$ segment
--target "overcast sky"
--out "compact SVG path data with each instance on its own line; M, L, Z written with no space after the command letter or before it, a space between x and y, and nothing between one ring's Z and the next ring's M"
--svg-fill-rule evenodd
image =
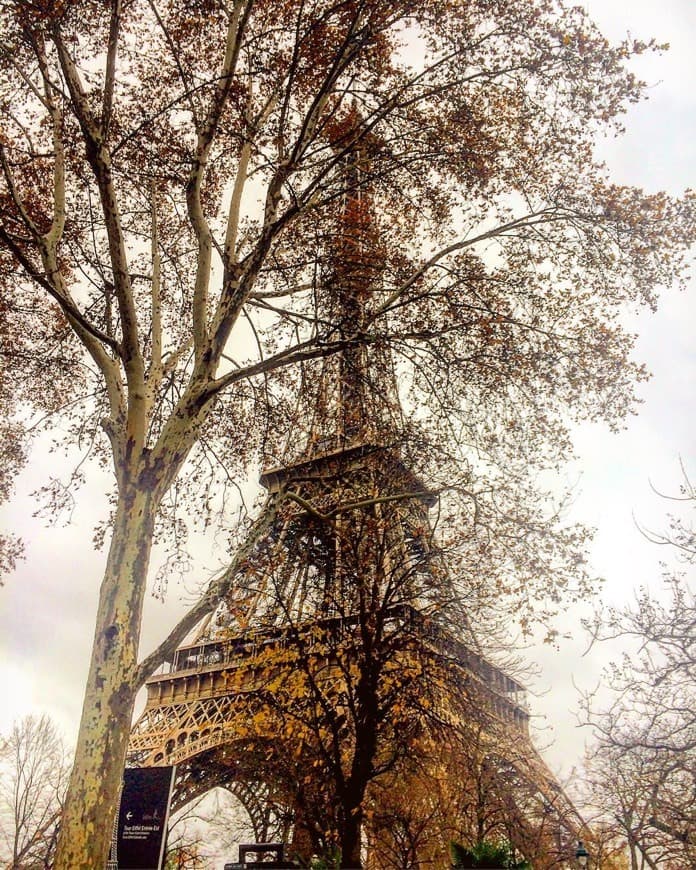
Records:
M602 601L606 604L630 603L638 586L646 586L659 595L662 586L660 561L669 557L665 550L649 543L638 531L636 523L655 531L665 527L665 511L675 508L656 496L650 484L663 493L677 495L681 481L680 458L696 480L696 341L696 284L692 278L689 293L663 292L657 313L626 314L638 337L636 357L646 363L653 377L638 389L643 403L637 416L628 420L624 431L614 436L599 425L585 425L575 432L578 458L567 478L577 485L572 517L597 529L591 553L594 571L605 579ZM609 39L654 37L671 45L669 53L642 58L634 63L634 69L649 85L650 99L632 108L626 119L626 136L601 143L602 152L617 182L641 186L649 191L663 189L675 194L696 185L696 4L689 0L595 0L584 4ZM543 668L535 687L545 695L531 699L534 711L545 716L538 725L548 727L548 739L556 741L545 753L553 768L565 776L581 756L588 733L576 727L577 693L574 685L588 690L597 683L603 667L620 653L619 646L599 645L583 657L587 641L579 627L579 619L590 611L589 604L566 615L572 639L561 643L559 651L538 648L530 654Z
M696 479L696 447L693 431L696 414L695 294L664 293L658 314L627 314L639 335L637 356L647 363L654 377L639 390L645 404L623 432L615 436L594 425L577 430L578 461L567 471L577 493L571 516L598 529L592 551L594 572L606 578L603 600L610 603L628 602L639 584L660 588L659 560L666 555L639 535L633 517L654 530L664 525L666 505L651 491L650 482L662 492L677 493L680 479L679 456ZM28 543L27 559L0 591L0 685L3 689L0 731L18 716L31 711L48 711L71 741L76 733L87 669L103 555L91 552L93 519L104 509L100 483L83 492L69 527L48 528L31 516L36 506L28 494L42 484L57 460L47 453L47 441L40 444L18 485L16 499L2 511L1 525L21 529ZM676 193L695 184L696 100L696 4L691 0L597 0L585 4L610 38L654 36L672 45L668 55L640 60L635 70L650 83L651 100L633 108L627 118L628 134L620 141L605 141L601 149L617 181ZM577 692L573 684L587 688L597 682L602 668L618 650L601 647L582 657L586 642L578 626L588 607L568 612L566 629L572 636L555 651L542 646L528 653L543 669L533 688L542 695L531 698L533 711L538 714L549 764L564 777L582 754L586 733L576 727ZM182 606L183 589L172 587L164 604L149 597L145 617L144 644L151 647Z

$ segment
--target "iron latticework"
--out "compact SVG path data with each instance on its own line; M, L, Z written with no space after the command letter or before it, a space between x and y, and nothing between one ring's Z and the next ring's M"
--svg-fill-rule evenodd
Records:
M293 839L302 852L300 830L311 808L307 794L327 800L323 782L311 782L312 756L311 732L318 741L323 729L335 743L349 739L347 721L355 705L349 680L361 664L380 663L375 684L381 692L401 693L390 709L394 723L375 742L374 754L384 760L388 738L401 747L383 766L394 771L415 747L428 744L428 719L458 728L469 718L483 724L489 755L506 756L536 806L556 806L557 836L568 837L579 822L531 744L523 686L481 655L465 614L459 617L447 567L434 542L429 512L437 499L406 461L400 434L400 410L391 359L369 335L370 310L380 278L380 247L361 153L346 163L350 189L331 245L321 291L328 318L346 347L324 363L305 416L310 420L306 442L288 447L286 461L264 471L261 480L279 507L273 527L236 576L232 592L191 642L176 651L168 672L148 679L146 708L131 733L130 763L138 765L177 764L174 809L217 785L230 789L246 808L257 840ZM309 685L325 706L319 721L302 696ZM289 707L302 703L305 719L291 711L301 726L288 727ZM430 775L447 776L444 761L431 762ZM374 817L379 818L379 797L372 796ZM301 770L304 798L300 800L297 770ZM361 741L357 724L349 738ZM529 808L519 807L520 818L530 816Z

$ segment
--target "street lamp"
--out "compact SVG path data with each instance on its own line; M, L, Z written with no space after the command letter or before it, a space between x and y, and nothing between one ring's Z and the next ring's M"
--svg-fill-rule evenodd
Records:
M581 868L585 868L588 862L589 854L584 846L583 841L578 841L578 845L575 854L576 859L577 863Z

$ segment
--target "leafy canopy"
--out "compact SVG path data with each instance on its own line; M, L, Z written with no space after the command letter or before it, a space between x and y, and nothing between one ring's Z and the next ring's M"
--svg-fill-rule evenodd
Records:
M535 481L536 470L555 466L569 453L568 421L601 418L616 426L632 406L632 385L642 374L617 315L627 303L655 304L655 287L683 280L683 251L693 237L693 203L611 184L592 150L598 130L620 130L620 115L643 87L624 67L629 56L657 46L636 42L610 47L579 8L541 0L524 4L493 0L466 3L341 0L198 2L64 0L60 2L3 2L0 74L3 115L0 188L0 301L4 318L3 355L20 399L40 411L61 412L68 439L112 465L120 494L132 484L153 489L162 527L170 526L185 495L196 499L205 523L221 509L227 491L261 461L279 460L289 437L299 444L316 382L317 360L358 344L380 349L400 384L405 429L433 482L447 492L466 541L468 568L484 564L517 604L551 612L560 594L583 594L563 565L579 573L582 531L548 538L548 506ZM378 268L366 295L364 323L343 323L326 298L332 246L347 189L370 198ZM366 157L360 174L345 173L346 157L358 150ZM375 371L376 387L384 386L387 373Z

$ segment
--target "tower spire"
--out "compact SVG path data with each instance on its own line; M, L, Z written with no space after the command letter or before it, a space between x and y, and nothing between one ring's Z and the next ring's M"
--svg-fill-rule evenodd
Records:
M361 444L381 445L394 442L398 437L401 413L392 360L388 350L378 339L373 321L375 304L382 286L385 258L374 201L372 157L376 144L373 137L365 131L363 120L353 106L340 124L336 123L330 132L331 143L339 159L341 185L343 192L332 230L327 234L320 276L318 321L330 324L330 338L343 343L343 350L323 360L312 408L307 408L312 420L303 458L321 455L329 450L343 449Z

